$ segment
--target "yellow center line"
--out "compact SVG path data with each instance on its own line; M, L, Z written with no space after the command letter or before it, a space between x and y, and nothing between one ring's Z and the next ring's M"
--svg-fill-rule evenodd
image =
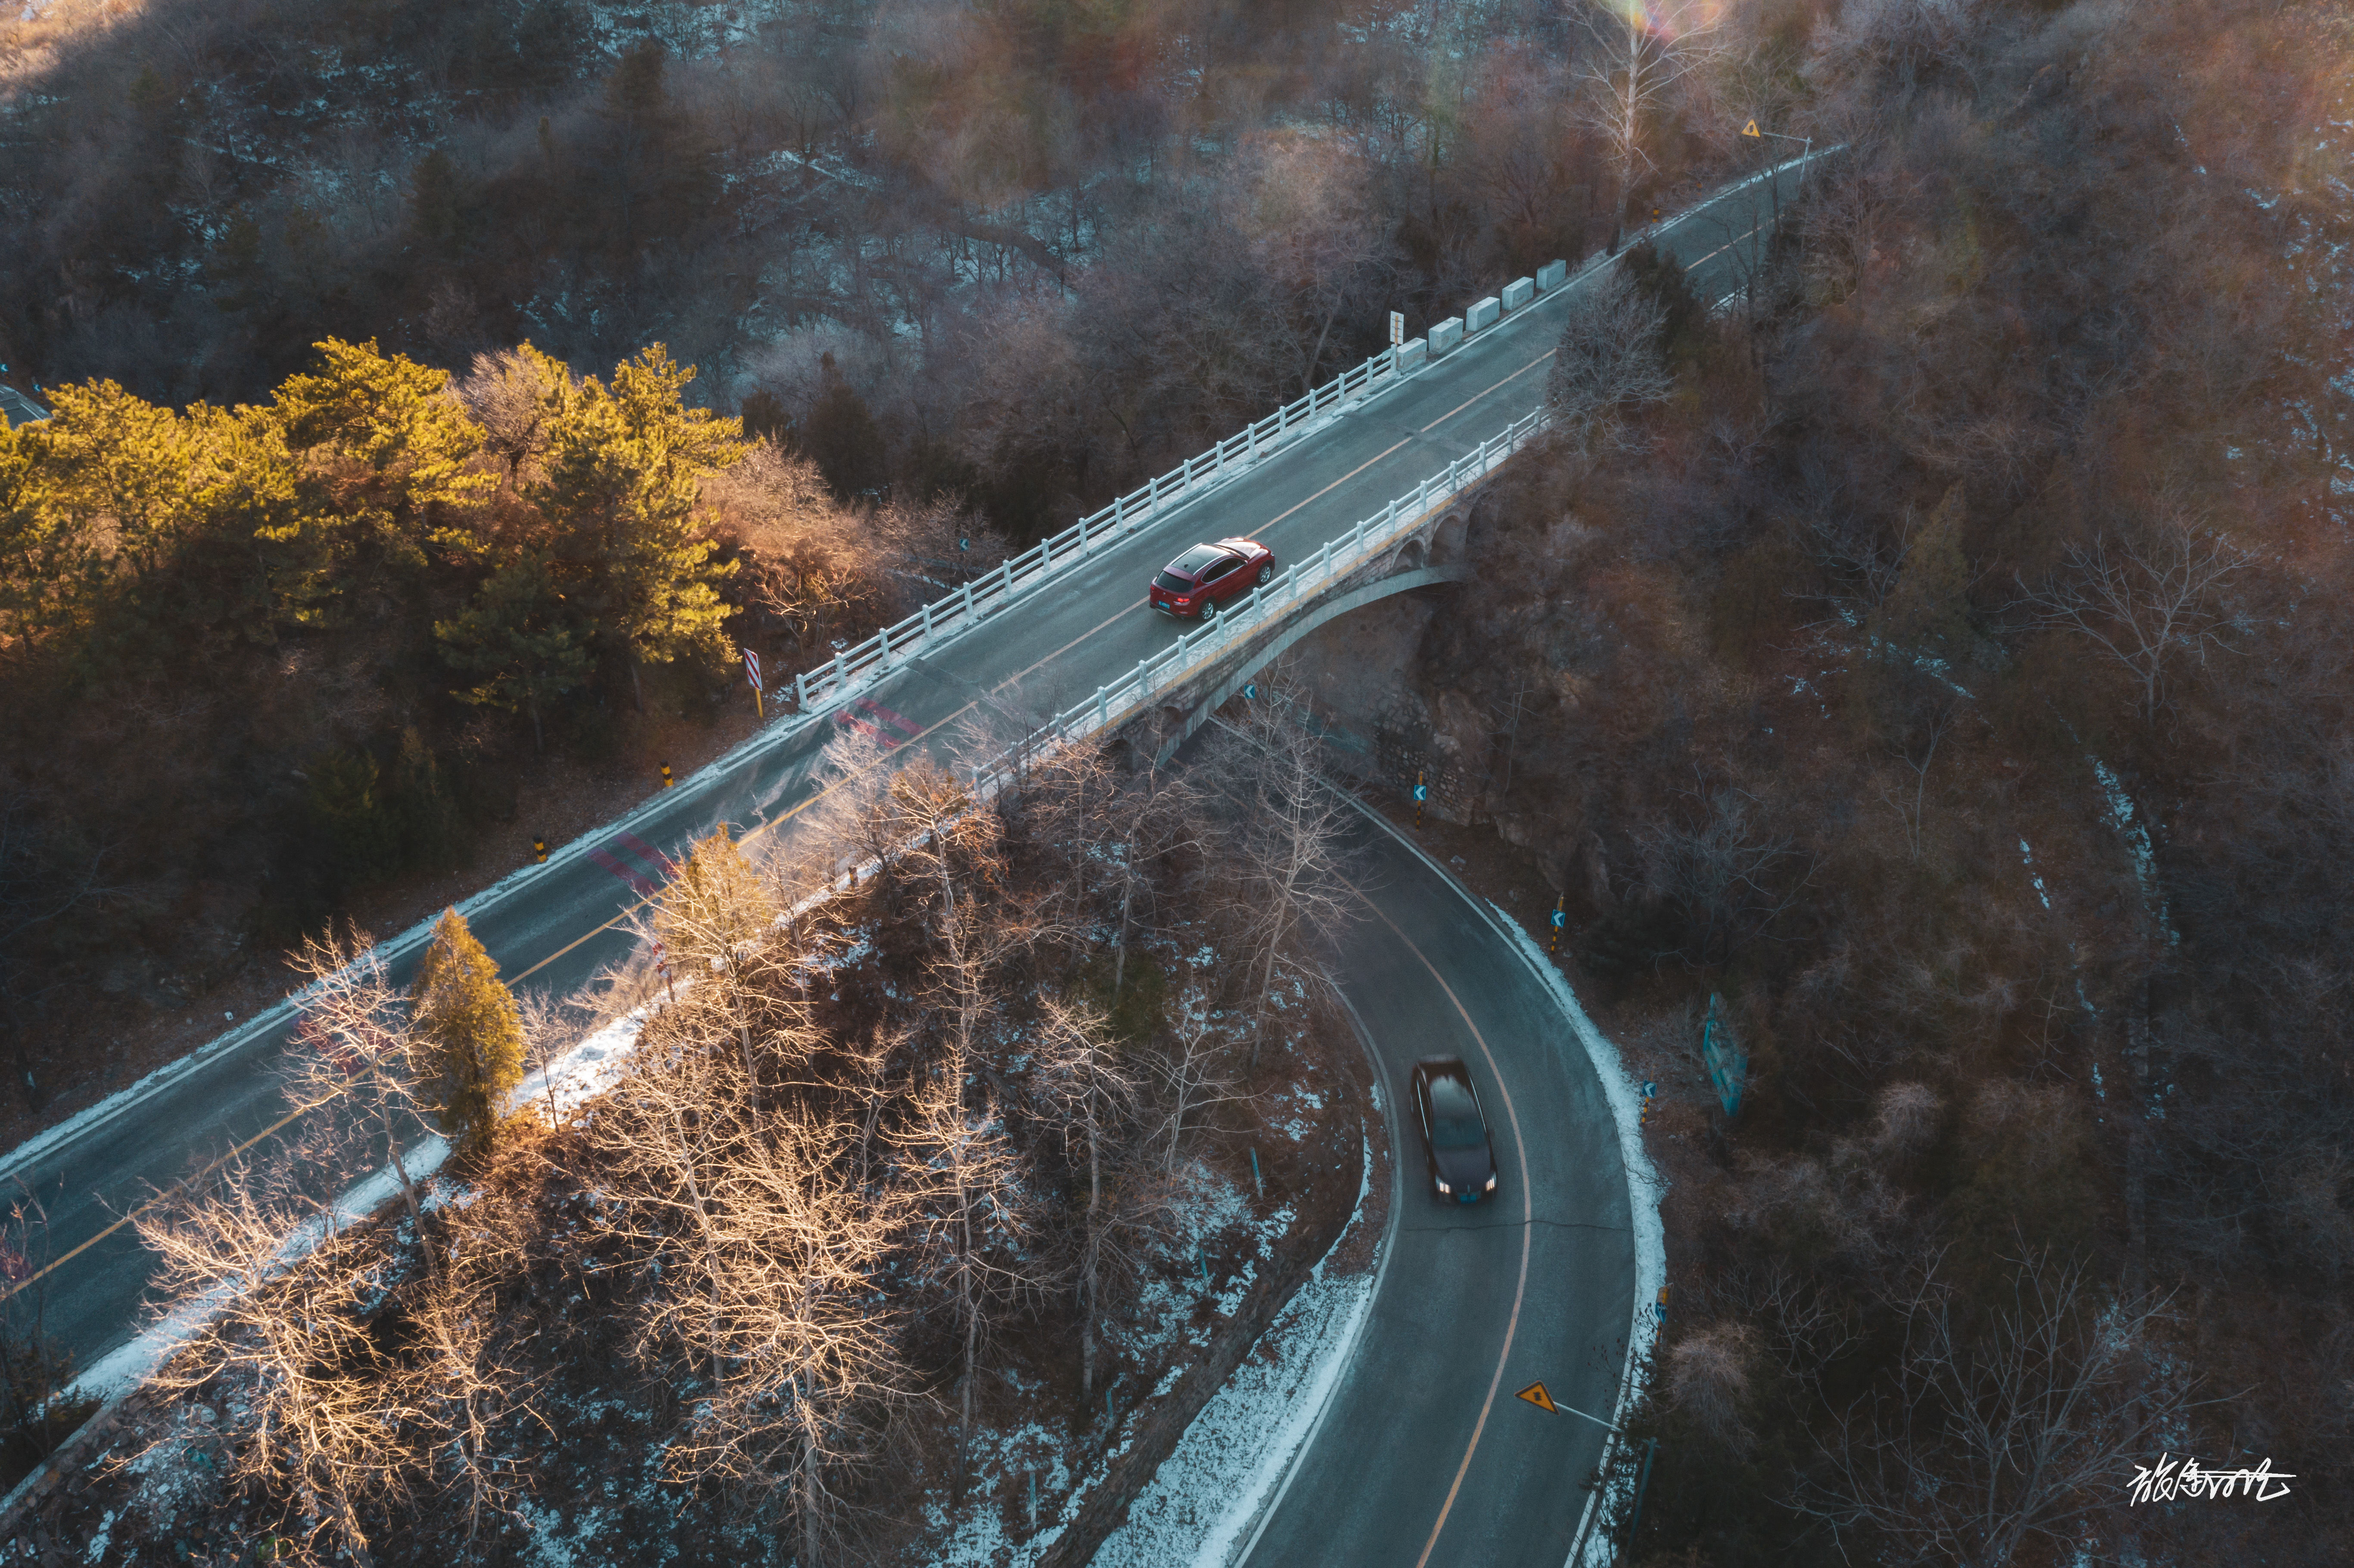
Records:
M1513 1302L1493 1373L1473 1432L1416 1568L1426 1568L1453 1507L1490 1414L1514 1341L1529 1276L1533 1224L1532 1195L1529 1179L1525 1148L1510 1090L1484 1037L1452 987L1423 951L1361 890L1342 881L1418 960L1448 1000L1477 1044L1506 1108L1519 1168L1522 1211L1521 1259Z
M0 1303L6 1300L117 1232L160 1202L165 1194L159 1194L157 1198L139 1206L54 1260L0 1292ZM305 1113L302 1109L290 1114L245 1142L238 1145L175 1189L204 1180L223 1164L271 1136Z
M1756 234L1765 226L1759 223L1742 235L1727 242L1686 266L1685 270L1689 272L1708 260Z
M1276 516L1261 526L1270 527L1287 518L1393 453L1406 444L1413 438L1409 437L1394 444Z
M1421 429L1421 433L1426 433L1470 407L1553 356L1555 351L1550 350L1473 396Z

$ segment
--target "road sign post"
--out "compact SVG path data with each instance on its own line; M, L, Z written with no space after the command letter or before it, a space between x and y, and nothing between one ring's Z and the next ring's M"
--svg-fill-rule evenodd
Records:
M1414 797L1416 804L1415 827L1418 832L1422 824L1423 806L1427 798L1428 793L1423 772L1418 770L1416 783L1414 789Z
M1548 948L1549 954L1556 953L1561 932L1565 923L1564 905L1565 895L1557 895L1556 906L1550 916L1549 922L1551 928Z
M1639 1524L1641 1508L1657 1445L1657 1438L1647 1439L1646 1454L1638 1479L1638 1489L1631 1510L1628 1539L1628 1551L1632 1552L1636 1530Z
M758 657L756 652L748 647L743 651L743 662L748 683L754 692L756 699L756 715L764 720L763 686Z
M1748 1065L1747 1055L1724 1016L1721 998L1712 992L1703 1025L1702 1057L1711 1083L1716 1090L1726 1118L1737 1116L1745 1085Z

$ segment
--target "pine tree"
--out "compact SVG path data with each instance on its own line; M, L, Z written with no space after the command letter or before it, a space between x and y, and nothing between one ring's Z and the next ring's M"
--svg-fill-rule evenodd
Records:
M495 1133L505 1097L522 1081L525 1044L514 999L497 977L496 965L453 907L441 916L409 992L412 1021L420 1049L423 1075L432 1086L437 1125L462 1151L486 1149Z
M1970 577L1961 542L1966 513L1963 486L1953 485L1910 539L1894 588L1871 616L1866 629L1882 659L1903 662L1921 655L1954 662L1962 656L1970 643L1967 597Z
M464 702L526 714L533 728L535 752L544 750L542 705L579 686L594 667L585 636L564 595L557 591L545 561L528 554L501 567L479 588L473 603L452 620L436 622L434 630L446 661L457 670L482 677L478 683L457 694Z
M272 408L290 449L305 456L308 503L293 519L265 531L264 537L299 547L305 555L304 591L319 604L339 597L374 564L410 574L423 569L429 543L471 554L480 547L464 511L496 486L498 478L470 461L484 448L485 434L450 391L448 373L378 351L374 341L359 345L328 338L315 345L323 358L318 374L291 376L279 388Z
M195 529L202 510L189 482L204 454L188 420L172 409L147 403L111 381L54 388L52 418L21 434L49 483L60 526L85 536L107 538L110 556L134 577L153 573Z
M75 619L103 581L104 559L93 533L57 505L39 445L29 431L18 432L0 415L0 640L25 655L41 634Z
M583 580L580 597L605 638L626 658L635 684L640 665L698 653L716 664L735 656L719 629L727 610L715 587L736 565L713 561L716 546L695 516L703 475L733 465L744 453L740 422L684 406L682 394L695 368L677 366L658 344L616 367L610 388L592 376L566 390L549 423L543 479L529 486L529 497L557 520L564 538L562 549Z

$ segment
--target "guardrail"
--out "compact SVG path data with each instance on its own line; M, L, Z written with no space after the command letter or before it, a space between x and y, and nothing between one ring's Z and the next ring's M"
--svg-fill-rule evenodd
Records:
M1237 643L1247 640L1306 598L1360 567L1412 532L1435 503L1451 498L1492 472L1504 460L1539 435L1550 420L1541 407L1390 503L1324 545L1314 555L1240 599L1231 610L1218 614L1082 703L1053 717L972 773L972 789L983 800L1002 788L1041 748L1076 741L1123 725L1148 705L1153 694L1182 684L1214 663Z
M835 655L831 663L794 676L795 696L801 710L840 693L863 675L880 673L945 636L965 630L1108 540L1121 537L1180 500L1265 460L1318 416L1369 391L1376 382L1398 374L1402 350L1392 346L1231 436L1028 550L1002 561L996 569Z

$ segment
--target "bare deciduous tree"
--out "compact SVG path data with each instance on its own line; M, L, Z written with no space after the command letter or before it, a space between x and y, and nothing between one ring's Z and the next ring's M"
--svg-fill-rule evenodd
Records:
M2139 707L2146 723L2153 723L2164 698L2167 669L2177 657L2203 656L2209 648L2223 648L2228 620L2216 604L2229 580L2253 563L2254 556L2218 534L2200 531L2178 515L2168 514L2139 535L2100 534L2090 546L2073 546L2065 552L2066 571L2032 587L2020 580L2029 624L2079 635L2127 672L2139 690Z
M1344 929L1355 917L1355 906L1344 878L1347 806L1323 776L1320 738L1301 721L1306 706L1299 692L1278 677L1270 680L1240 726L1227 731L1214 764L1225 791L1239 807L1235 880L1228 915L1249 973L1249 1006L1264 1017L1278 978L1287 973L1305 989L1321 985L1321 969L1305 960L1306 944ZM1255 1032L1251 1061L1256 1064L1259 1038Z
M1196 1126L1196 1118L1214 1107L1243 1100L1216 1037L1208 1025L1208 999L1191 991L1179 1002L1179 1020L1172 1031L1169 1049L1150 1065L1161 1088L1154 1141L1161 1143L1163 1174L1174 1178L1179 1169L1186 1133Z
M1291 347L1301 393L1312 390L1332 332L1345 312L1376 290L1394 267L1394 245L1373 198L1369 168L1341 138L1295 132L1272 133L1256 140L1246 156L1250 189L1236 207L1263 270L1285 305L1276 320Z
M1940 703L1923 721L1917 730L1904 737L1894 750L1907 776L1880 789L1880 800L1899 815L1910 859L1917 864L1923 855L1926 780L1943 739L1951 732L1957 710L1952 702Z
M992 1307L1016 1298L1038 1283L1021 1245L1033 1227L997 1097L968 1086L970 1059L951 1049L913 1097L907 1125L892 1136L908 1169L902 1181L913 1209L912 1228L923 1257L923 1276L949 1298L957 1327L960 1362L956 1485L961 1490L973 1415L979 1362Z
M876 563L875 532L860 514L837 503L815 464L764 440L753 446L743 461L705 481L701 497L716 513L722 533L736 542L745 561L744 592L755 607L783 624L800 648L820 648L843 616L880 614L891 599Z
M1771 831L1754 820L1757 801L1745 792L1726 786L1693 798L1702 809L1698 817L1667 821L1640 836L1656 891L1679 908L1699 930L1702 962L1721 960L1743 933L1761 928L1789 906L1809 873L1791 869L1809 861L1793 835Z
M452 383L451 391L486 432L488 446L506 461L511 473L518 475L537 462L548 447L548 425L562 396L571 389L565 372L556 362L525 344L514 350L474 355L469 375Z
M1623 238L1626 202L1639 172L1654 166L1646 146L1646 133L1686 78L1709 66L1722 48L1717 16L1700 5L1652 6L1593 0L1584 9L1589 42L1577 68L1584 90L1579 116L1606 146L1616 181L1611 249L1616 252Z
M1664 400L1674 386L1659 344L1666 316L1661 305L1620 268L1613 268L1578 285L1546 380L1546 401L1558 426L1579 442L1609 445L1618 414L1628 407Z
M165 1323L209 1316L210 1322L154 1375L154 1386L191 1396L219 1383L230 1388L228 1476L291 1496L314 1539L323 1534L363 1563L369 1561L361 1509L406 1498L427 1458L419 1443L424 1414L411 1403L414 1391L367 1330L377 1253L334 1224L334 1215L301 1187L301 1148L285 1160L261 1167L241 1154L137 1212L132 1223L157 1261L154 1283Z
M2129 1459L2155 1449L2190 1405L2176 1361L2156 1351L2169 1302L2158 1294L2114 1295L2091 1277L2084 1265L2033 1252L2017 1259L2009 1302L1973 1323L1932 1260L1919 1266L1903 1301L1903 1349L1878 1388L1837 1415L1819 1443L1823 1479L1796 1501L1800 1510L1840 1529L1867 1531L1903 1562L2003 1568L2036 1536L2060 1542L2069 1523L2112 1503Z
M416 1136L432 1109L403 993L392 982L368 935L351 928L345 935L308 938L291 960L297 972L309 977L313 991L281 1064L288 1100L298 1112L312 1113L361 1139L371 1160L378 1143L399 1184L413 1224L422 1224L419 1194L400 1148L403 1138Z
M1085 1145L1088 1186L1078 1272L1083 1400L1092 1397L1097 1349L1095 1326L1100 1308L1099 1282L1108 1254L1118 1254L1127 1232L1142 1229L1161 1213L1161 1204L1149 1201L1160 1184L1123 1182L1119 1202L1108 1202L1104 1179L1108 1148L1121 1119L1135 1110L1141 1088L1130 1070L1113 1057L1106 1019L1086 1004L1044 998L1031 1072L1044 1097L1067 1117L1066 1130Z
M901 1201L854 1174L857 1126L848 1119L802 1104L758 1115L722 1009L706 1010L720 1028L698 1030L684 999L650 1025L637 1060L589 1127L622 1208L615 1227L636 1263L660 1275L639 1306L637 1353L652 1365L671 1364L682 1351L707 1386L669 1457L674 1475L717 1481L797 1520L802 1561L820 1563L843 1532L841 1479L866 1452L861 1413L913 1396L896 1363L894 1316L873 1303L872 1277L903 1223Z
M745 858L724 827L696 843L656 902L650 925L672 962L696 976L693 1006L722 1009L737 1040L745 1085L758 1104L759 1076L754 1051L754 1002L749 988L750 970L762 960L763 949L773 930L777 910L760 876Z

